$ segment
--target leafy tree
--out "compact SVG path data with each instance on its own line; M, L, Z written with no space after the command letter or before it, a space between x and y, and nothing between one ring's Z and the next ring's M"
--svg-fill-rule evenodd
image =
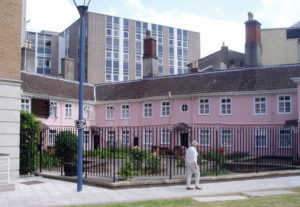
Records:
M38 152L38 140L40 135L41 129L41 122L37 120L35 116L34 115L30 113L25 111L21 111L20 116L20 169L20 173L21 175L25 175L30 174L35 172L37 165L36 155Z

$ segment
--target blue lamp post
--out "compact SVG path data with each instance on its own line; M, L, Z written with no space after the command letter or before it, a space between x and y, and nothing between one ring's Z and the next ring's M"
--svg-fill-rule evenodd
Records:
M80 15L80 46L79 44L80 50L79 72L79 118L76 122L76 126L78 130L78 139L77 160L77 192L78 192L82 191L83 177L83 132L85 125L85 121L83 118L83 84L85 64L85 18L87 13L90 0L86 1L87 0L73 0L74 3Z

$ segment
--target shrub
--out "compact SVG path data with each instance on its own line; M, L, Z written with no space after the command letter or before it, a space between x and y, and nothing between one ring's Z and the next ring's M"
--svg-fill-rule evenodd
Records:
M118 173L118 175L122 176L123 178L127 180L129 178L131 178L137 175L137 171L135 171L133 167L133 163L129 161L125 162L119 170Z
M55 143L55 150L56 148L55 155L64 163L76 162L77 146L77 136L73 133L70 131L62 131L56 136Z
M20 116L21 114L20 121L20 175L24 175L32 173L36 173L35 172L37 165L36 155L38 151L37 144L38 146L38 139L40 134L41 126L41 122L37 120L35 116L34 115L30 113L25 111L21 111Z
M177 167L184 167L185 165L185 156L180 156L177 161Z
M86 156L97 157L101 159L112 157L113 157L112 152L109 150L102 149L98 148L98 149L87 151L85 153Z
M142 170L143 161L148 157L149 152L148 152L144 149L142 149L136 146L136 147L131 148L129 152L129 156L131 161L133 164L133 168L136 170Z
M53 153L48 150L43 150L42 159L42 164L41 162L42 166L40 167L44 168L55 167L59 167L59 161L57 157ZM37 156L37 164L39 168L40 166L40 156Z
M226 157L225 154L225 150L222 148L216 148L218 149L213 149L209 151L205 152L204 152L200 155L200 159L199 160L205 159L206 160L211 160L216 161L221 164L224 163L225 157Z
M146 164L145 169L147 172L154 173L158 173L161 169L161 158L158 156L154 154L151 154L146 160Z

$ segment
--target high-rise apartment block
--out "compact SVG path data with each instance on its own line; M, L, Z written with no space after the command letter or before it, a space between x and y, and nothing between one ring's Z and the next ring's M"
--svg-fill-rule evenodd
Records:
M200 34L197 32L145 22L88 12L86 19L86 68L85 81L91 83L97 83L123 81L138 79L143 78L143 41L147 30L150 30L153 38L157 40L157 51L159 75L166 75L181 74L187 72L187 67L188 63L200 57ZM62 58L70 58L74 59L75 64L75 79L77 76L77 71L79 55L79 21L76 21L64 31L60 34L60 38L65 40L59 42L59 54L52 54L58 56L59 64ZM63 73L59 67L53 67L53 75L58 75Z

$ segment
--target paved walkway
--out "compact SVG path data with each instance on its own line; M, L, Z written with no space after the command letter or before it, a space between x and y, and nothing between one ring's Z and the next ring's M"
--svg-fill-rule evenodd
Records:
M300 176L288 176L290 177L269 178L238 181L219 182L213 183L202 184L203 190L186 190L184 185L157 187L112 190L103 188L88 186L84 186L82 192L76 192L76 183L55 180L39 177L35 177L20 179L15 182L16 186L16 191L0 192L0 206L3 207L24 207L61 206L102 203L125 202L145 200L149 200L168 199L184 197L192 197L209 196L221 194L240 193L244 193L256 191L278 189L300 187Z

